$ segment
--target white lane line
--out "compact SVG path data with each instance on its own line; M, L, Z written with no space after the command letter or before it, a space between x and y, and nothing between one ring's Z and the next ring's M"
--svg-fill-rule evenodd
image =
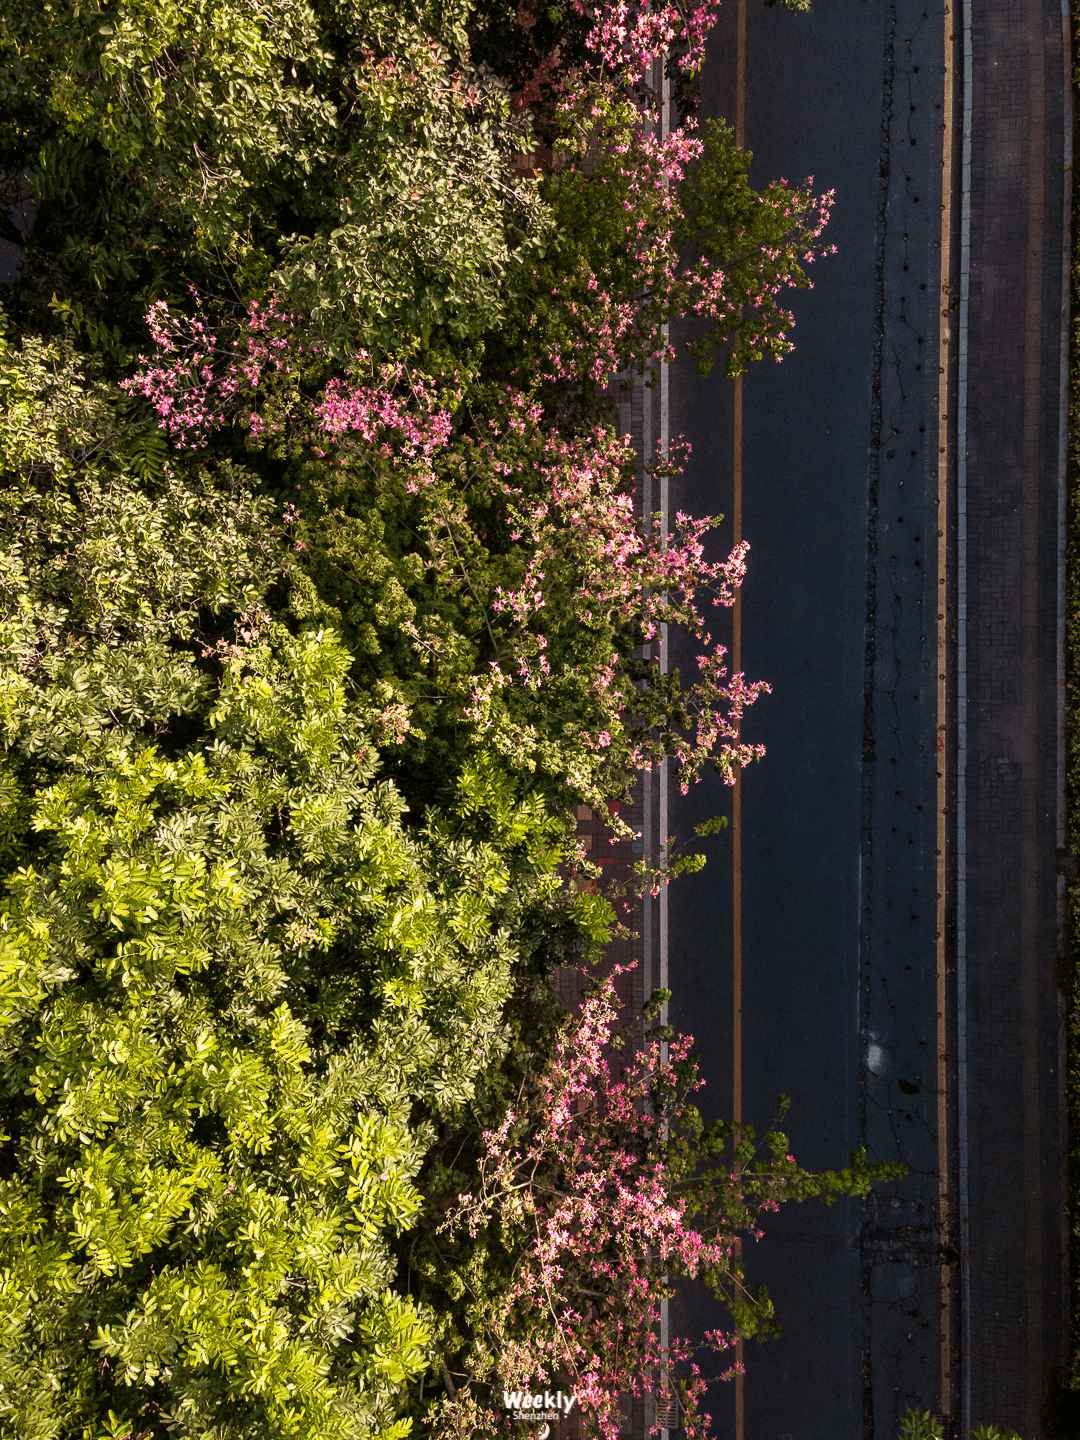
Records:
M1059 400L1057 620L1057 849L1065 850L1067 842L1066 769L1066 675L1065 671L1066 607L1067 483L1070 381L1070 292L1072 255L1071 212L1073 197L1073 131L1072 54L1069 0L1061 0L1064 77L1063 91L1064 115L1063 179L1064 185ZM1066 1091L1067 1045L1065 1025L1065 996L1059 992L1058 1072L1063 1194L1068 1194L1068 1148ZM1059 954L1064 955L1066 915L1066 876L1057 876L1057 927ZM1067 1260L1070 1243L1068 1206L1061 1213L1062 1256ZM1069 1333L1070 1299L1067 1285L1062 1288L1064 1334Z
M941 1414L952 1416L953 1269L945 1253L951 1229L951 1143L948 1100L949 1077L948 932L949 780L947 675L950 646L949 563L950 468L948 446L952 345L953 211L955 119L955 18L947 5L943 13L944 75L942 108L943 134L939 290L940 380L938 396L938 467L938 571L937 682L936 739L937 779L936 951L937 1039L937 1122L939 1235L943 1253L940 1269L941 1317Z
M968 337L970 276L971 162L973 61L972 57L972 0L963 0L963 120L961 182L960 290L958 329L957 465L957 954L958 1183L959 1237L961 1260L961 1435L968 1436L971 1426L970 1283L968 1155L966 909L967 735L967 453Z

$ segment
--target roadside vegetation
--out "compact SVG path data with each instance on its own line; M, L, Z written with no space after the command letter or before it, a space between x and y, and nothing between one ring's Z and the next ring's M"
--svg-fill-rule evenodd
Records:
M816 1176L799 1167L782 1133L700 1121L691 1043L658 1024L659 993L640 1017L617 1014L603 957L617 921L575 832L573 807L627 797L642 766L671 764L681 783L731 783L759 753L739 740L740 718L764 685L730 673L704 622L708 606L734 603L747 552L713 555L714 517L675 516L667 536L633 505L634 454L615 429L610 385L657 378L671 317L697 315L696 360L734 374L791 349L788 297L820 254L831 197L779 181L756 193L728 128L696 123L694 90L713 5L433 3L371 0L12 0L0 36L0 163L9 205L32 196L37 210L0 339L0 1429L28 1440L312 1440L493 1435L506 1431L504 1394L540 1385L578 1395L589 1433L617 1434L621 1394L676 1390L687 1434L706 1434L702 1374L731 1373L734 1337L775 1329L768 1295L743 1286L739 1247L783 1201L859 1194L903 1169L865 1161ZM684 1275L708 1282L732 1315L706 1356L658 1345L658 1305ZM593 979L579 1015L557 1015L551 976L571 956ZM670 624L700 640L696 674L661 671L658 636ZM662 133L657 83L667 65L679 124ZM635 877L654 888L699 858ZM654 472L678 469L676 447L645 459Z
M927 1411L911 1410L902 1418L898 1440L945 1440L945 1431L942 1421ZM971 1440L1023 1440L1018 1432L992 1424L985 1424L974 1427L970 1433Z

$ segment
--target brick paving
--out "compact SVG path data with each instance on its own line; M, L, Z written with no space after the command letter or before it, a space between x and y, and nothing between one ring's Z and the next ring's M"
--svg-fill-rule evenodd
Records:
M1012 0L974 7L968 404L968 627L967 909L968 1215L960 1217L969 1270L967 1355L971 1422L1015 1427L1026 1437L1041 1434L1040 1412L1051 1368L1064 1358L1066 1303L1062 1219L1065 1201L1060 1061L1062 1006L1056 981L1058 774L1057 696L1059 383L1065 98L1061 9L1041 0Z

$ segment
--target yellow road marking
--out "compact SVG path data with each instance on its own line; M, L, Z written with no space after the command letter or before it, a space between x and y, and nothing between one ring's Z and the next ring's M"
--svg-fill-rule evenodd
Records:
M1024 1329L1027 1373L1035 1377L1043 1365L1043 1312L1041 1146L1039 1079L1039 970L1044 957L1039 952L1039 861L1038 830L1040 757L1038 749L1039 535L1041 468L1041 439L1044 233L1045 225L1044 154L1046 133L1045 60L1040 8L1031 4L1028 24L1039 39L1031 45L1027 77L1027 222L1024 375L1020 701L1021 719L1019 752L1021 797L1020 1033L1022 1057L1023 1167L1026 1216L1025 1252L1026 1310Z
M951 336L952 199L954 132L954 67L955 21L949 5L944 8L944 63L939 328L940 340L937 473L938 529L937 564L940 598L937 627L937 865L936 869L937 1073L937 1110L940 1244L947 1244L950 1218L947 1083L947 1054L948 1050L946 968L947 872L946 868L948 784L946 757L948 609L948 575L949 455L948 431ZM951 1267L943 1260L940 1269L941 1319L941 1414L952 1414L952 1280Z
M742 818L742 785L740 776L734 788L732 816L733 882L732 905L733 935L732 1121L737 1125L741 1122L742 1098L742 848L741 840ZM734 381L733 462L734 478L733 524L735 545L740 544L742 535L742 377ZM741 637L741 598L737 593L733 608L732 673L737 674L742 671ZM744 1440L744 1390L742 1370L738 1368L735 1379L735 1440ZM743 1360L743 1343L740 1337L736 1343L736 1364L741 1367ZM746 0L739 0L741 9Z
M735 1125L741 1122L742 1094L742 857L741 832L742 812L740 779L734 787L732 820L733 842L733 1012L732 1067L733 1088L732 1118ZM734 381L733 448L733 519L734 545L742 541L742 380L740 376ZM735 140L738 148L745 148L746 22L746 0L737 0L737 52ZM744 1440L744 1408L743 1343L741 1338L736 1341L735 1412L735 1440ZM733 609L732 674L742 671L741 634L741 594L737 593Z

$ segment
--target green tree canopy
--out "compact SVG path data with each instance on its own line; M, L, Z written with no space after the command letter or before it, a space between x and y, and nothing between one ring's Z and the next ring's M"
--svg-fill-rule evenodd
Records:
M502 1047L502 1012L516 966L528 966L546 908L559 907L554 821L496 769L463 773L455 807L406 825L402 798L378 773L376 748L347 701L348 655L334 633L270 618L267 593L285 582L289 551L245 474L164 467L152 482L133 483L115 399L56 346L9 348L0 363L0 446L7 472L0 507L0 824L0 1175L0 1426L37 1439L73 1435L310 1436L396 1435L401 1384L428 1365L428 1328L419 1310L393 1292L389 1236L414 1220L421 1200L413 1182L439 1116L458 1110Z
M28 174L41 206L29 276L45 297L60 282L83 314L117 320L129 340L140 333L145 305L158 296L186 297L189 283L227 297L275 292L310 317L334 346L376 344L392 350L425 339L438 327L458 340L499 324L504 277L540 220L532 182L516 179L509 158L528 145L529 120L512 116L506 87L468 63L464 28L469 6L298 0L254 4L232 0L189 0L163 6L140 0L17 0L6 11L0 43L0 173Z

